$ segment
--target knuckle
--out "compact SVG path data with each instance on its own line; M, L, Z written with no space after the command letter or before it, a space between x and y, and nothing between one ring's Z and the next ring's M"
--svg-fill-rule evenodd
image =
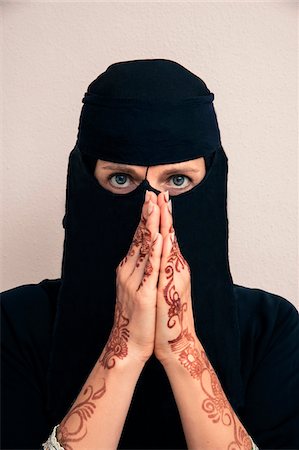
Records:
M125 278L124 279L124 274L122 270L119 270L117 273L116 282L118 286L120 286L118 285L124 286Z
M129 279L124 282L124 287L126 290L130 298L134 298L136 295L136 288L132 280Z

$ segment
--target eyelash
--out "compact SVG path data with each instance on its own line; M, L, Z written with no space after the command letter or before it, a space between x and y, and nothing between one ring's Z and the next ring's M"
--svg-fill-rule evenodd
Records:
M129 178L132 182L132 176L128 174L124 173L116 172L118 173L111 173L108 178L110 182L112 178L118 175L124 175L124 176ZM183 174L176 174L171 176L166 180L168 181L174 177L183 177L187 179L188 179L189 182L192 182L192 179L189 177ZM182 188L178 186L174 186L175 189L186 189L187 186L182 187ZM113 185L114 188L119 189L123 189L122 187L118 187Z

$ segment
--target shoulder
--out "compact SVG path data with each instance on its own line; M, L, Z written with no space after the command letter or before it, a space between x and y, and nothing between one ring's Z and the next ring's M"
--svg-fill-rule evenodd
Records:
M0 296L1 306L1 330L3 345L7 346L21 349L33 345L37 348L44 349L49 348L56 311L57 296L60 283L60 279L52 280L45 279L39 283L22 285L2 292Z
M41 320L54 318L56 309L56 304L58 292L60 285L60 279L51 280L45 279L38 283L25 284L2 292L0 296L1 309L7 319L13 320L15 322L19 322L25 319L28 324L34 323L35 325L37 319Z
M234 291L237 304L240 328L241 333L245 333L249 331L256 337L261 334L274 338L273 333L286 328L290 328L290 330L294 327L299 326L299 318L297 308L287 299L279 295L260 289L246 287L234 284Z
M240 415L258 446L264 448L296 448L299 441L298 417L299 391L299 322L298 311L292 303L283 297L263 290L244 287L235 284L234 288L237 300L240 330L241 371L245 389L245 400L244 409L240 411Z
M238 285L234 285L234 290L237 303L241 344L241 356L247 355L243 365L253 368L270 352L270 349L281 349L288 353L292 347L298 355L299 347L299 318L298 311L294 305L288 300L276 294L257 288L250 288Z
M270 307L273 310L279 309L287 311L293 311L293 313L298 314L298 311L294 304L285 298L277 294L272 293L259 288L251 288L235 284L234 283L234 292L238 301L238 306L242 309L248 313L249 310L256 309L260 310L263 309L268 310Z
M37 448L40 442L44 442L49 433L49 424L45 408L47 396L47 388L46 377L51 346L53 326L56 312L56 300L60 283L59 280L44 280L39 283L22 285L2 292L0 296L1 304L1 420L1 427L3 431L1 435L1 448Z

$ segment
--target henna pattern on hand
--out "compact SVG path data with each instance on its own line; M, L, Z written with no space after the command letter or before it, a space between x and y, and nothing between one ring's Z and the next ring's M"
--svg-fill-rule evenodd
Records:
M139 265L147 255L150 251L151 241L151 234L150 230L146 226L146 221L147 223L146 217L142 216L139 224L136 230L134 235L129 249L127 255L123 259L120 264L121 267L127 262L128 256L134 256L136 250L140 245L140 253L136 264L137 268Z
M245 429L241 426L237 427L234 412L225 395L217 376L210 363L205 352L197 348L194 336L183 325L184 313L186 313L188 307L187 302L183 302L174 284L174 276L175 272L181 272L186 266L191 274L190 268L180 251L176 237L172 241L172 246L165 269L166 279L169 280L163 290L163 295L165 300L169 307L168 314L169 318L167 324L168 328L173 328L175 324L179 323L180 329L178 336L174 339L168 341L172 350L176 355L180 363L190 374L195 379L200 381L202 389L206 397L202 404L202 408L213 422L217 423L221 420L222 424L226 426L233 426L234 434L234 441L229 444L228 450L251 450L251 441ZM210 382L210 388L205 385L207 378Z
M117 299L115 309L114 324L107 344L103 356L99 359L99 363L103 365L106 368L110 369L114 367L116 362L116 357L122 359L128 355L128 347L127 343L130 335L128 327L129 319L124 316L121 303ZM137 268L147 255L152 256L156 240L151 244L152 235L150 230L146 226L147 219L142 215L139 225L136 230L130 247L127 255L133 256L135 253L135 247L140 247L139 255L136 264ZM140 288L153 271L153 267L149 258L145 266L143 278L137 290ZM128 256L127 256L121 261L120 266L126 263Z
M103 377L101 388L95 392L92 385L88 385L83 392L83 396L87 396L71 409L62 421L57 429L57 438L59 443L63 446L65 450L73 450L72 443L81 441L87 434L87 427L86 423L95 411L96 405L94 401L99 399L106 393L106 387L105 380ZM76 420L73 419L76 415Z
M148 257L148 259L145 266L144 273L144 277L140 283L139 287L138 287L137 291L142 287L144 282L146 282L147 278L151 275L153 271L153 267L150 259L153 255L154 250L156 242L157 242L158 236L157 236L153 242L150 247L150 251Z
M114 367L116 362L115 358L123 359L128 353L128 349L127 342L129 338L130 333L127 327L129 323L129 319L124 316L120 302L117 300L115 308L114 324L108 341L106 345L104 355L97 361L105 368L110 369Z
M148 256L150 257L153 256L154 245L156 240L151 244L152 234L150 230L146 226L147 219L143 215L138 227L135 232L133 239L127 254L120 263L120 267L124 265L127 262L128 256L134 256L135 252L135 246L137 249L140 245L139 255L136 263L136 267L139 267L141 262L143 262L144 258ZM150 259L148 259L144 271L144 277L139 286L137 291L142 287L147 278L151 275L153 271L153 267L151 263Z

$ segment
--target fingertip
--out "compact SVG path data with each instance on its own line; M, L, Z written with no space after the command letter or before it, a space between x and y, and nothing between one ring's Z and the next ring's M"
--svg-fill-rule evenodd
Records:
M154 204L157 204L157 194L156 196L155 192L151 191L147 191L150 192L151 198L152 201L156 203Z

